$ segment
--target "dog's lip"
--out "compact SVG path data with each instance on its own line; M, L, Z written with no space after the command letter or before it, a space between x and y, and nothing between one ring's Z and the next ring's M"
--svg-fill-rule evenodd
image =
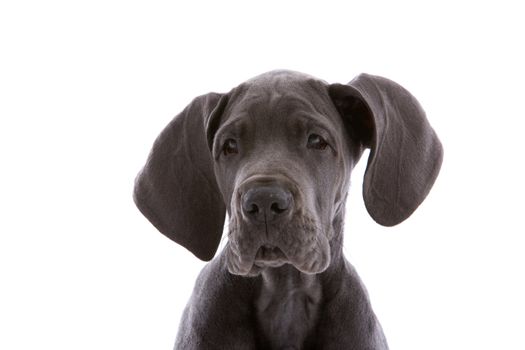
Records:
M289 260L286 255L279 247L273 245L267 244L263 244L265 245L260 246L256 254L254 261L254 265L261 267L277 267L289 262Z

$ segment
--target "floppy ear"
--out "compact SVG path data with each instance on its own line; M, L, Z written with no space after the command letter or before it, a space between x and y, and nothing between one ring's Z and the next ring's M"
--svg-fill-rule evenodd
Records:
M343 118L350 136L357 139L363 146L371 148L363 185L363 197L368 212L375 221L385 226L393 226L407 219L427 196L439 172L443 156L442 145L426 118L425 113L415 97L397 83L381 77L362 74L346 85L334 84L329 86L329 93Z
M221 113L225 102L221 94L210 93L196 98L166 126L156 140L145 165L135 180L134 200L138 208L145 216L160 232L189 250L201 260L210 260L216 252L223 229L225 214L225 206L215 179L211 154L207 144L206 129L210 115Z

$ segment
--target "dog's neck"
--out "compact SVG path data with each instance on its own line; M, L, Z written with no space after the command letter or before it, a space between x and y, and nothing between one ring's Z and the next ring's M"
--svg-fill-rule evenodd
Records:
M266 348L283 348L300 349L315 327L318 320L322 301L327 296L323 296L323 281L330 280L334 273L341 265L343 259L342 244L342 217L333 221L335 234L331 241L331 263L327 270L319 274L308 274L301 272L289 264L276 268L268 268L262 271L260 277L261 283L258 297L256 299L257 321L263 335L266 335L266 339L261 339L262 343L266 343Z
M278 268L268 268L261 273L262 283L259 295L256 300L257 320L262 332L271 341L260 339L269 348L281 348L287 346L294 349L301 349L309 331L314 327L318 318L322 294L322 288L319 278L315 275L308 275L301 272L291 265L288 264Z

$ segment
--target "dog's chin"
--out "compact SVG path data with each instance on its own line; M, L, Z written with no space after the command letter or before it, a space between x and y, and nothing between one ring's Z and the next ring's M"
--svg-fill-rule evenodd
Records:
M268 268L276 268L284 265L290 262L290 261L286 255L279 247L270 245L262 245L257 251L252 268L255 267L261 270Z
M300 257L290 257L279 247L265 244L259 247L256 252L254 257L250 259L244 259L229 253L227 266L230 273L243 276L250 277L256 276L269 269L278 268L286 264L290 264L303 273L308 274L317 274L323 272L330 265L330 258L329 249L321 249L325 252L320 252L316 250Z

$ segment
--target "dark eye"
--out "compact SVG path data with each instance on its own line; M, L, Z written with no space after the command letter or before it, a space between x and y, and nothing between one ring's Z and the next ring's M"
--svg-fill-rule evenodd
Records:
M307 148L319 150L324 150L328 145L328 143L320 136L316 134L312 134L308 136Z
M222 147L222 151L224 155L234 154L238 153L238 149L237 142L233 139L227 139L224 143Z

